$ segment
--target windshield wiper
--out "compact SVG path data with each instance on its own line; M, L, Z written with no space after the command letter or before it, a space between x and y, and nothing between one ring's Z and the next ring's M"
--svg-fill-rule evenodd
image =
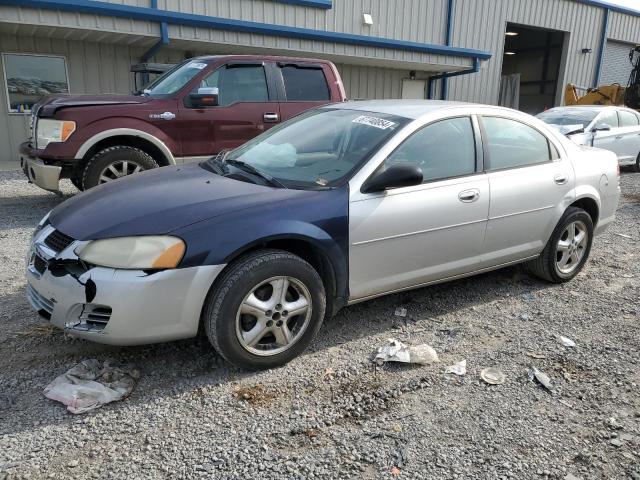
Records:
M222 161L223 164L228 164L245 171L260 177L266 181L271 185L280 188L287 188L283 183L279 181L267 174L259 170L253 166L245 162L238 160L232 159L222 160Z

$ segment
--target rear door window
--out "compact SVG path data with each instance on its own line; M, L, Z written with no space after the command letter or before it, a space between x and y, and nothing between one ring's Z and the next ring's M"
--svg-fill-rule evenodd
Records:
M634 113L622 110L618 110L619 119L619 123L620 127L626 127L637 126L639 125L638 118Z
M547 137L535 129L518 121L497 117L482 117L482 122L484 127L486 147L488 154L488 170L497 170L521 167L547 162L553 158L551 145Z
M308 68L290 65L280 65L285 91L286 101L326 101L330 100L330 93L324 72L322 68Z

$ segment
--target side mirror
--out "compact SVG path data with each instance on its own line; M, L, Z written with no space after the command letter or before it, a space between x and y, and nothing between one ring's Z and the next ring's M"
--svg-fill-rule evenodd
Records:
M192 107L196 108L200 108L218 106L219 89L215 87L200 87L196 93L189 93L189 99Z
M600 131L609 131L611 130L611 126L607 124L603 123L595 126L596 127L592 130L595 132Z
M423 174L421 169L416 165L408 163L399 163L391 165L387 168L378 171L366 181L361 190L364 193L380 192L389 189L418 185L423 182Z

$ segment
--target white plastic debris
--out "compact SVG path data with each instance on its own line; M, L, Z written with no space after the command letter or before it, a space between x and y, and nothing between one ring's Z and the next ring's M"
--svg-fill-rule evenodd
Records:
M499 370L493 367L489 367L482 370L480 374L481 378L487 383L491 385L497 385L505 383L506 376Z
M568 347L574 347L576 346L575 342L567 337L560 335L558 337L563 346Z
M531 380L535 380L539 383L546 389L551 392L553 389L550 377L543 372L539 370L533 365L529 371L529 376Z
M395 311L395 316L404 317L406 317L407 313L407 312L406 308L401 307L397 307Z
M388 362L395 362L419 364L424 365L432 363L439 362L439 358L436 351L430 346L426 344L412 346L408 346L395 339L388 339L388 344L378 348L374 361L379 365Z
M467 363L466 359L465 359L451 366L448 366L445 371L445 374L454 374L460 376L464 376L466 373L466 363Z
M55 379L44 389L44 395L48 398L67 405L67 410L75 414L83 413L100 407L105 404L123 399L131 393L140 375L138 370L119 366L109 361L101 362L95 358L83 361Z

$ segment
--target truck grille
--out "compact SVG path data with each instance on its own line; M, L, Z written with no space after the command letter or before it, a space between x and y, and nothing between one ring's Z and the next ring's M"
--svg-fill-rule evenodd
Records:
M74 239L64 234L58 230L54 230L51 234L48 235L44 241L45 244L51 248L57 253L61 252L63 250L73 243Z

